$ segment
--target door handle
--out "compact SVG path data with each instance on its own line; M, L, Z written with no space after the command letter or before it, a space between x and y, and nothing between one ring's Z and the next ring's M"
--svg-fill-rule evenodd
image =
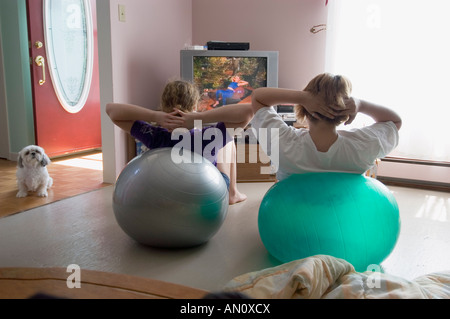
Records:
M35 62L38 66L42 66L42 71L43 73L42 78L43 79L39 80L39 85L43 85L46 81L45 68L45 60L43 56L38 56L35 58Z

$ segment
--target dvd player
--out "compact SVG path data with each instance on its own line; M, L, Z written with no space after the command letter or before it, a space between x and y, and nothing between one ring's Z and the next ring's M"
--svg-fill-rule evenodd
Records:
M210 50L249 50L250 46L248 42L232 42L212 41L208 41L207 44L207 49Z

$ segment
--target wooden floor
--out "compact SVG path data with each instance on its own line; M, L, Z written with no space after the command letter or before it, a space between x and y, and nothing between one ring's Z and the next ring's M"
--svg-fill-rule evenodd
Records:
M49 196L45 198L37 197L35 193L29 193L29 196L25 198L17 198L16 166L16 162L0 159L0 173L1 177L0 190L0 218L60 200L104 187L111 184L103 183L102 156L102 152L94 152L81 155L54 159L48 167L49 174L53 178L54 182L52 188L48 191Z
M204 297L207 293L207 291L176 284L145 278L119 274L83 269L79 284L79 289L73 289L67 284L68 272L66 268L27 268L20 267L16 268L0 268L0 299L49 298L94 299L199 299Z

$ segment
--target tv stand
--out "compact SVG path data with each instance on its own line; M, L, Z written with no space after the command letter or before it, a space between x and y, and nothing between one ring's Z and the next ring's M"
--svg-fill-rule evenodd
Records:
M238 153L237 162L237 182L276 182L276 177L275 172L269 174L265 174L261 173L261 170L269 171L273 171L273 167L272 169L269 158L264 152L261 148L259 144L253 144L248 143L244 144L237 144L237 155ZM241 153L245 154L245 161L242 161Z

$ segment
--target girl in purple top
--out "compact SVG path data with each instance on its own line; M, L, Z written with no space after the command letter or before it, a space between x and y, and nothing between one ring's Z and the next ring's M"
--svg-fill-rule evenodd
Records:
M114 123L140 141L150 149L165 147L174 147L185 139L190 140L191 150L201 154L215 165L222 174L229 185L229 203L234 204L245 200L247 196L238 191L236 181L236 149L233 137L228 135L227 128L245 128L253 116L253 112L250 104L231 105L215 110L217 112L201 112L191 116L191 122L187 123L184 115L195 111L200 98L198 90L192 83L184 81L172 81L166 85L161 98L161 112L134 105L115 103L106 104L106 112ZM194 119L204 123L218 122L199 129L193 129ZM190 130L181 134L175 129L187 126ZM229 107L234 107L232 112L227 111ZM231 158L231 161L221 160L225 158Z

